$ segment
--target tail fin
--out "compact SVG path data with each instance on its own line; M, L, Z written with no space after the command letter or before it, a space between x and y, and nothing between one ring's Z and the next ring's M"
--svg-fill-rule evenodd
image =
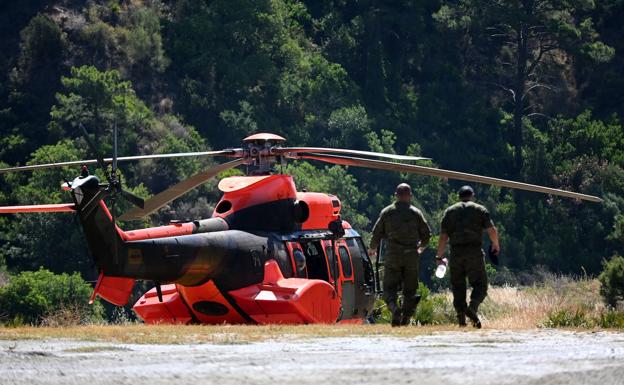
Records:
M98 193L102 190L98 183L91 183L90 188L83 184L81 188L72 188L72 194L76 203L76 210L80 219L92 255L100 273L90 301L91 303L98 296L115 305L120 306L126 305L131 295L136 279L123 276L120 259L125 258L126 250L125 245L126 235L113 221L110 211Z
M86 238L96 264L99 270L110 276L120 276L120 267L119 258L126 254L125 242L126 236L124 232L114 223L110 212L104 202L101 200L92 208L86 208L79 205L77 210L84 232Z
M131 278L105 276L101 270L99 277L89 302L91 305L97 296L99 296L111 303L118 306L123 306L127 304L132 292L134 286L135 280Z

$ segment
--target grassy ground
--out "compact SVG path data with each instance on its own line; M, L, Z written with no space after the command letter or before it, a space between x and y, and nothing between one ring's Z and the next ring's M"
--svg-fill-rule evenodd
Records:
M301 325L297 326L283 325L256 326L252 325L158 325L129 324L125 325L90 325L66 327L32 327L0 328L0 339L11 340L31 339L68 338L90 341L96 341L122 343L155 344L186 344L191 343L236 344L273 340L340 337L365 336L380 336L391 335L397 337L409 337L430 334L435 332L460 329L453 326L435 326L392 328L388 325Z
M421 302L416 318L426 325L400 328L392 328L387 324L363 325L304 325L300 326L278 325L261 326L233 325L145 325L137 323L127 323L119 325L94 324L90 325L62 326L63 322L44 327L25 326L0 328L0 339L10 340L27 339L70 338L88 341L149 344L154 343L183 344L192 343L237 344L273 340L332 337L392 335L398 337L408 337L450 330L461 330L452 323L455 319L450 292L430 294ZM485 329L532 329L540 327L593 328L609 328L624 329L624 313L606 310L599 293L599 282L595 280L552 276L540 283L530 287L515 288L511 287L490 287L488 299L479 308ZM469 327L463 330L469 332L475 329Z
M480 308L479 312L485 327L499 329L523 329L539 327L579 327L624 328L624 313L606 309L599 292L600 284L596 279L578 278L574 279L566 276L548 275L540 282L528 287L489 287L488 296ZM431 294L425 292L416 314L416 319L420 324L447 325L455 323L455 314L452 304L452 294L447 291L441 293ZM390 319L386 311L383 318Z

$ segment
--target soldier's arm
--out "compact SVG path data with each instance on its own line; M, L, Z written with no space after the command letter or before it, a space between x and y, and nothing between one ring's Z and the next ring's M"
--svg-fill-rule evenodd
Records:
M374 226L372 231L372 235L369 248L372 250L377 250L378 247L381 240L385 235L385 219L384 212L382 212L379 217Z
M500 249L499 240L497 228L494 225L492 220L491 220L489 212L484 208L483 217L483 226L486 230L492 245L492 250L495 255L499 255Z
M449 222L448 210L444 212L443 217L441 223L441 227L439 239L438 244L438 248L436 256L436 261L440 264L442 260L446 251L446 246L448 242L449 238L448 232Z
M446 251L446 246L449 238L448 234L444 233L441 233L439 238L437 254L436 255L436 259L438 262L442 260Z
M500 251L499 239L498 234L497 228L495 226L491 226L487 228L487 232L492 245L492 250L495 255L498 255Z
M488 229L492 227L494 227L493 221L491 219L489 212L485 207L481 207L481 217L482 225L483 229Z
M423 249L427 247L429 243L431 235L431 230L426 220L422 214L423 213L419 213L420 217L418 232L419 230L420 247Z

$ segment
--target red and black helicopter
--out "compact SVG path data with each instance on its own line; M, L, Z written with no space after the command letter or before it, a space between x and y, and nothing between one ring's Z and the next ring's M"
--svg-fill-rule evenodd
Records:
M117 131L114 127L113 158L76 161L0 169L0 173L77 165L83 167L81 175L62 186L70 192L74 203L0 207L0 213L49 212L77 212L99 274L91 300L98 296L118 306L127 305L136 280L155 281L155 287L144 294L132 308L147 323L336 323L363 323L372 312L375 299L375 273L362 238L340 215L341 203L338 197L326 193L297 191L293 178L275 171L275 167L290 159L307 159L340 165L419 174L488 184L598 202L598 197L535 185L399 162L423 160L427 158L355 150L311 147L283 147L284 138L274 134L260 133L244 138L242 147L215 151L117 157ZM185 222L173 222L164 226L128 231L119 228L114 217L116 199L122 197L137 206L120 216L120 220L138 219L150 214L222 172L238 166L246 166L246 175L223 178L217 186L223 193L211 218ZM117 169L117 162L189 156L215 156L235 159L201 172L186 179L145 201L122 188ZM96 164L104 170L108 183L103 183L86 169L88 164ZM81 125L92 153L98 153ZM103 199L107 199L113 210L108 209Z

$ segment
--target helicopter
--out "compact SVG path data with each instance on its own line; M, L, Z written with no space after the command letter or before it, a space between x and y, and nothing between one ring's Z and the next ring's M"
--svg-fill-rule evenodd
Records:
M357 150L315 147L284 147L285 138L271 133L257 133L245 138L241 147L213 151L117 157L117 127L113 128L113 157L104 159L99 155L85 128L80 125L89 148L96 155L96 159L4 168L0 173L25 171L66 166L82 166L80 175L61 186L71 194L72 203L0 207L0 213L56 212L77 214L99 274L90 302L99 297L117 306L124 306L129 302L136 280L152 281L156 285L140 297L133 307L134 312L147 324L227 323L236 324L254 324L365 323L372 314L378 286L373 265L361 236L341 215L341 200L329 193L298 191L292 176L277 172L275 165L284 165L288 159L305 159L339 165L427 175L550 194L600 203L599 197L554 188L412 164L429 158ZM123 189L118 173L118 162L191 156L196 157L223 157L231 160L202 171L145 200ZM219 181L218 188L223 194L215 207L212 217L184 222L175 220L166 225L136 230L122 230L116 222L143 218L221 173L239 166L245 166L246 175L226 177ZM116 219L114 206L121 197L135 206ZM92 163L103 170L108 183L103 183L87 169Z

